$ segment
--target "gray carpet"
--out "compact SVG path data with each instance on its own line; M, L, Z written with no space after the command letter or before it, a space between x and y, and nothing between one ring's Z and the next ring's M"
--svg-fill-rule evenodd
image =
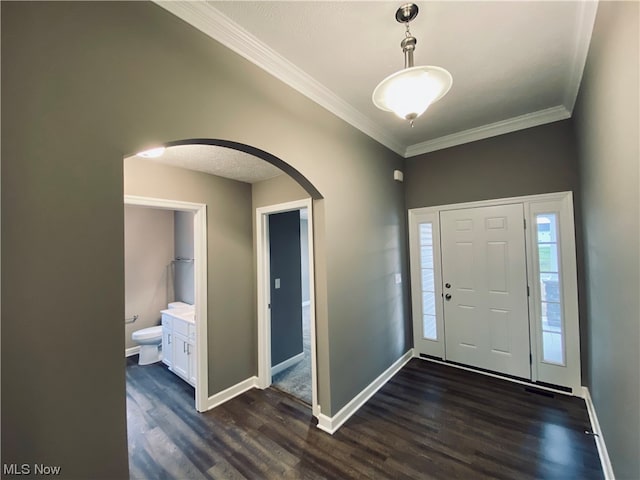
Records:
M304 356L303 360L272 377L272 385L277 388L292 395L310 405L312 404L311 360L310 344L309 306L303 307L303 348Z

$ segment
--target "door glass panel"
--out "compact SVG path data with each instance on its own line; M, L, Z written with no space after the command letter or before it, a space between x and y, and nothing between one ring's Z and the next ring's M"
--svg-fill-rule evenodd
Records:
M423 338L434 340L438 339L435 311L435 294L434 271L433 246L433 224L430 222L419 223L420 261L421 273L422 308L423 320Z
M427 268L422 268L422 283L423 291L433 292L435 291L434 282L434 273L433 269Z
M421 245L421 268L433 269L433 248L430 244L429 246Z
M432 224L430 223L424 223L420 224L420 239L421 245L425 244L428 245L433 245L432 238Z
M564 365L564 333L562 313L562 302L560 286L560 268L557 229L557 214L553 213L536 214L536 231L540 289L540 303L542 338L542 353L544 362Z
M433 339L437 339L436 323L436 319L435 315L423 315L423 334L424 338Z
M435 297L433 292L423 292L423 314L435 315Z
M538 243L539 259L539 267L541 273L550 272L558 272L557 244L558 243Z

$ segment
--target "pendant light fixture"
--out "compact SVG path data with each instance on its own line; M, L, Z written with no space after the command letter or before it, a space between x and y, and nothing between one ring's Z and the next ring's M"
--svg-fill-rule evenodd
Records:
M380 109L393 112L400 118L408 120L412 128L415 119L424 113L431 104L444 96L452 86L452 76L447 70L436 66L414 66L414 52L417 41L412 35L409 29L409 23L418 15L418 6L412 3L400 6L395 15L396 20L406 26L405 38L401 41L401 46L404 53L405 68L385 78L375 89L372 96L373 103Z

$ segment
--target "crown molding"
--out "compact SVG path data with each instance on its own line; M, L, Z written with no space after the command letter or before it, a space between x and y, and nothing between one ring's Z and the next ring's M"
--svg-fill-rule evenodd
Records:
M570 118L571 114L563 104L558 106L534 112L486 125L452 134L441 137L409 146L404 153L404 157L406 158L447 148L516 131Z
M580 3L580 10L576 20L576 34L574 38L572 68L570 76L565 88L564 104L568 111L572 114L576 102L585 66L598 7L598 0L587 0Z
M206 1L178 1L152 0L158 5L256 65L391 150L406 158L523 129L570 118L576 101L585 65L599 0L583 0L576 21L576 31L571 74L565 86L563 104L557 106L415 144L406 147L374 122L330 90L256 38Z
M389 135L371 120L306 73L260 41L207 2L173 1L154 0L155 3L243 57L299 92L367 135L400 155L404 154L405 146Z

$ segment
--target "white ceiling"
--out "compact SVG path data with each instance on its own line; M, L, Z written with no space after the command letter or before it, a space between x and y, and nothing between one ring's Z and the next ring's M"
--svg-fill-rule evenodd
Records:
M296 1L218 1L190 2L176 1L159 4L293 87L376 140L406 157L570 117L578 91L598 3L581 1L528 1L498 2L418 1L420 12L410 27L418 41L414 63L441 66L450 71L454 79L452 90L417 120L414 128L390 113L378 110L371 102L371 93L380 80L403 67L403 55L399 45L404 35L404 26L395 21L394 13L402 1L348 2Z
M225 147L205 145L181 145L168 147L160 157L146 159L148 160L174 167L183 168L223 177L251 184L284 174L281 170L269 163L257 157L247 153Z

